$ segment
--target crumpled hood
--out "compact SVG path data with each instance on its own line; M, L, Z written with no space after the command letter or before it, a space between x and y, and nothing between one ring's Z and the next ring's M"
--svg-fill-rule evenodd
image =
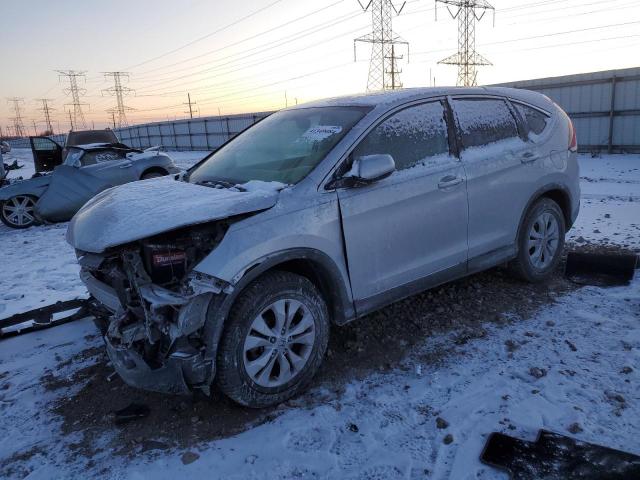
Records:
M97 195L83 206L72 219L67 231L67 240L74 248L88 252L99 253L109 248L138 240L183 227L222 219L241 214L268 209L276 204L279 192L277 188L250 189L245 192L232 189L218 189L174 180L166 177L160 179L153 179L135 182L109 189Z

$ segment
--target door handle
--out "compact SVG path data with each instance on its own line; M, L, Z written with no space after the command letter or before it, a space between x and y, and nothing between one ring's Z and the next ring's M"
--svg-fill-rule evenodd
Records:
M450 175L443 177L438 184L438 188L443 189L444 189L455 186L460 184L464 181L463 178L454 176L453 175Z
M521 155L520 159L522 163L530 163L534 161L538 158L536 154L532 152L526 152Z
M123 169L132 167L132 162L129 162L122 164L119 168Z

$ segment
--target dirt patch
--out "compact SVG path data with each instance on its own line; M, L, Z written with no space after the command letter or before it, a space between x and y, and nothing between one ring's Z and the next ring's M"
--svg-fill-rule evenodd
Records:
M75 452L89 458L96 454L94 438L108 431L117 432L116 439L111 446L119 456L158 451L176 447L185 448L239 433L260 424L271 421L284 411L294 408L306 408L335 399L350 380L363 377L373 371L385 371L397 368L416 345L422 345L434 333L454 332L451 347L419 356L418 360L424 364L436 364L451 355L456 346L487 335L481 325L491 322L501 324L528 318L540 308L577 287L562 277L563 265L548 283L533 285L514 280L505 270L495 269L466 278L406 299L345 326L333 329L326 359L313 385L321 388L272 409L255 410L239 407L215 390L210 398L198 393L191 397L182 397L146 392L129 387L116 376L106 381L113 372L103 348L87 350L79 355L83 358L95 357L95 363L76 372L68 379L57 379L49 373L42 378L47 389L54 389L85 383L75 394L62 397L52 410L63 419L63 433L82 432L84 439L72 446ZM125 407L131 403L145 404L151 408L149 416L121 426L115 426L112 412Z

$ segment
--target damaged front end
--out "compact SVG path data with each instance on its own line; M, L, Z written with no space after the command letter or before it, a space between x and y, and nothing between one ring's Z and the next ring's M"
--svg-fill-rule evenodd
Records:
M216 247L223 237L228 225L224 222L217 222L159 235L98 254L78 251L82 279L92 296L110 312L97 321L103 332L108 354L117 372L128 385L154 391L182 394L188 393L195 387L207 392L215 374L215 344L209 319L215 312L210 311L215 300L231 292L231 285L213 277L192 271L194 266Z

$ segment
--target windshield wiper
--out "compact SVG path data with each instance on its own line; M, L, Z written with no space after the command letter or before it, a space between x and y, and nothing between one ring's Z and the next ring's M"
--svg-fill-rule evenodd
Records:
M199 185L215 188L234 188L240 191L246 191L246 189L235 183L219 179L213 180L204 180L196 183Z

